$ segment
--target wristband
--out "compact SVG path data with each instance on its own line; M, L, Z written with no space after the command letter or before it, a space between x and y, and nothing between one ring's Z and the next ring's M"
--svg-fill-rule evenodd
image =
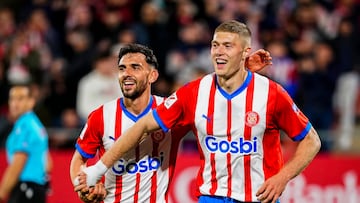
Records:
M95 186L95 185L99 179L100 180L101 178L105 173L108 169L100 159L95 165L85 168L83 170L84 173L87 174L86 180L87 186Z

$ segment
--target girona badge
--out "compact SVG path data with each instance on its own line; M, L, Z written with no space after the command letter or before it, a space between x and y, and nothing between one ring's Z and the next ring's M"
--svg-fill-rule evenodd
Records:
M245 118L245 124L248 126L252 127L258 124L259 122L259 114L257 112L251 111L249 112L247 112Z
M164 141L165 133L163 131L159 130L160 131L156 131L152 133L151 134L152 140L157 143L160 143L163 139Z

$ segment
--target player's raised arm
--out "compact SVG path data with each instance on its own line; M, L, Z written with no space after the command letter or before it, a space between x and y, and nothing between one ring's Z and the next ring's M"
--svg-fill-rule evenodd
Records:
M148 114L139 120L130 128L123 134L119 138L114 144L101 158L96 164L87 168L83 170L86 175L82 174L79 175L79 184L87 184L87 186L94 186L96 183L108 169L128 151L133 148L137 146L139 142L141 142L143 136L147 136L149 132L156 130L160 128L154 117L152 113L148 113ZM86 180L83 178L86 177Z

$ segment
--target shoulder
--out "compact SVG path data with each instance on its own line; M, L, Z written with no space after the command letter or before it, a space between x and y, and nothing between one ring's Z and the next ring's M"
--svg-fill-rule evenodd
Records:
M156 105L157 106L164 102L164 100L167 98L160 96L156 95L152 95L153 98Z
M114 99L105 103L95 110L100 110L102 108L112 108L117 107L120 103L120 98L115 98L117 99Z
M90 118L91 120L95 119L97 120L103 117L104 110L105 111L111 111L116 112L117 106L119 106L120 98L118 98L113 100L112 100L102 105L101 105L90 113L88 117L88 121Z
M214 81L214 74L216 73L211 73L202 77L189 82L185 84L181 87L180 86L179 90L186 90L188 92L197 91L200 86L207 86L211 85Z
M35 113L36 112L30 111L28 112L27 112L20 116L16 122L15 125L24 127L25 126L34 125L35 122L37 125L37 123L41 124L40 120L39 119Z
M253 73L254 75L254 81L255 79L256 83L261 84L266 84L268 85L270 90L282 91L283 89L283 88L280 84L275 81L271 79L266 76L265 76L257 73Z

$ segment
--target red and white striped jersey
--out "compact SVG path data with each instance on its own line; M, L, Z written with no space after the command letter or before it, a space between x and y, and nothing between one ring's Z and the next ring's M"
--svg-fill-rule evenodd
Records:
M133 150L127 153L110 168L105 175L104 184L108 192L104 203L110 203L129 202L134 203L138 202L145 203L150 203L167 202L168 196L168 188L170 180L173 174L179 143L181 139L190 129L183 126L180 128L174 128L166 133L161 130L152 133L148 136ZM94 157L98 153L100 157L107 151L120 136L138 120L149 112L164 100L162 97L152 96L149 104L145 110L139 115L135 115L129 112L124 106L122 98L112 101L101 106L90 114L87 122L77 140L76 148L83 157L88 158Z
M241 201L256 201L256 193L264 181L278 172L283 165L283 160L280 142L280 130L286 132L289 137L296 141L304 138L310 130L311 125L306 117L296 106L290 97L280 85L258 74L249 72L246 79L242 86L229 95L217 84L215 74L211 74L183 86L169 97L158 107L153 112L155 119L165 132L179 121L191 125L197 138L201 161L201 166L197 177L198 195L211 195L229 197Z

